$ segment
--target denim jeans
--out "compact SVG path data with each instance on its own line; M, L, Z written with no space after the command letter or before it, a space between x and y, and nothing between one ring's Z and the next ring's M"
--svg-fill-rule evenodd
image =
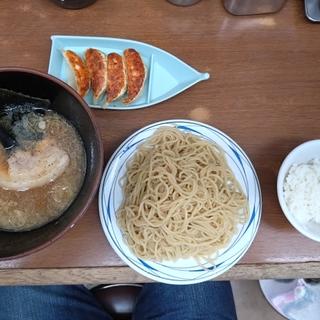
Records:
M232 292L229 282L206 282L206 283L184 286L175 286L155 283L144 285L136 305L133 320L235 320L236 316ZM82 286L25 286L9 287L5 286L0 288L0 320L111 320L111 318L99 304L89 290Z

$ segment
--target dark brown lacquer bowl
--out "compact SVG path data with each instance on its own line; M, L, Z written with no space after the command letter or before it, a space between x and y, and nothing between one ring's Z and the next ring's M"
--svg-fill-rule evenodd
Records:
M36 230L25 232L8 232L0 231L0 260L16 258L31 253L47 246L60 237L75 224L80 217L84 214L94 196L99 184L103 165L103 147L101 138L98 129L87 105L83 99L70 87L56 78L44 73L33 70L21 68L0 68L0 88L5 88L31 96L49 99L52 105L51 108L63 116L72 123L79 133L84 143L87 157L87 169L83 185L77 197L71 205L63 214L60 218Z

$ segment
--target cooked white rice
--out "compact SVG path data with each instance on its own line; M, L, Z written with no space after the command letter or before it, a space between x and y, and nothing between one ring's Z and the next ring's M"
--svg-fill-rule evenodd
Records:
M307 163L297 164L292 165L286 178L284 184L284 197L289 210L301 223L305 223L312 221L320 224L320 159L316 158Z

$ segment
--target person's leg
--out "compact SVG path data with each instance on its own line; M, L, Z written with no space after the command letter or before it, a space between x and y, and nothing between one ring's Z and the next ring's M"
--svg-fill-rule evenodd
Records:
M112 320L95 299L89 290L82 286L4 286L0 288L0 320L68 320L72 319L81 320Z
M199 284L183 286L176 286L156 283L144 285L141 294L138 299L133 320L211 320L232 320L237 319L231 286L229 282L211 282L213 281Z

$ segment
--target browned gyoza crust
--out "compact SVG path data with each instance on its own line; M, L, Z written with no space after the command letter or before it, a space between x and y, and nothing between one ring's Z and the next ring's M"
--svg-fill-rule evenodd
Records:
M67 50L63 52L63 53L74 74L76 83L76 89L80 96L84 97L87 93L90 87L90 82L89 73L87 68L85 64L79 56L74 52L70 50Z
M110 53L107 57L107 103L110 103L120 97L125 93L127 85L126 72L124 62L122 56L116 53Z
M105 56L102 52L94 48L90 48L85 51L86 64L89 72L91 88L93 92L93 96L95 100L98 100L103 93L105 92L107 84L107 62Z
M126 67L127 77L127 97L122 101L126 104L132 103L139 96L143 89L144 84L146 77L146 69L144 64L139 53L134 49L129 48L124 51L124 58Z

